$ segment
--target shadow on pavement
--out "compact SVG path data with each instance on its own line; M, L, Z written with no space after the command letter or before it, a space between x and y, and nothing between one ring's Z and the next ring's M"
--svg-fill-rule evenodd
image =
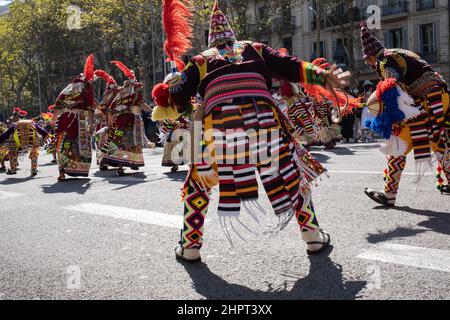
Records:
M333 262L326 254L317 256L309 256L310 268L309 275L303 278L299 278L299 276L294 274L282 274L290 279L277 286L268 284L268 291L254 290L242 285L230 283L226 281L211 271L205 263L182 263L184 267L192 279L194 287L197 293L203 296L207 299L218 300L291 300L328 299L351 300L355 299L360 291L366 286L367 281L347 281L343 279L342 266ZM328 253L332 252L332 246Z
M399 227L395 229L384 233L380 232L376 234L369 234L366 239L369 243L373 244L382 242L395 239L398 238L403 238L408 237L415 236L419 234L427 232L429 230L419 229L414 229L402 227Z
M418 225L427 229L428 230L421 230L399 227L389 232L369 235L367 238L368 242L374 243L370 241L379 242L389 240L395 238L415 236L415 235L429 231L432 231L446 235L450 235L450 212L440 212L429 210L414 209L407 206L399 207L386 208L382 206L378 206L373 209L380 210L395 210L410 213L430 218L425 221L419 223Z
M323 149L319 151L332 153L334 154L339 155L353 155L356 153L350 149L346 147L341 146L337 146L337 147L330 149Z
M64 182L57 182L52 185L41 185L43 192L47 194L66 193L72 193L85 194L91 185L91 180L88 178L66 178Z
M22 178L15 178L12 176L6 175L6 174L3 176L4 175L0 176L1 177L9 177L7 178L6 178L0 182L0 185L12 185L26 182L28 181L42 179L47 177L37 176L30 176L32 175Z
M186 178L188 171L186 170L179 170L181 171L173 172L168 172L164 173L165 176L172 181L175 181L184 182Z
M327 162L331 157L328 156L321 153L311 152L311 153L315 159L321 163L322 164L327 163Z

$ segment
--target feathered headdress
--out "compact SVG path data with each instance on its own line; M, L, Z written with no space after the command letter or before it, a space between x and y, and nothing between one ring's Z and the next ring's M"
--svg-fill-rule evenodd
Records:
M109 74L106 71L99 69L94 72L96 76L101 78L107 82L107 86L112 85L110 84L115 84L117 83L115 79Z
M92 54L90 55L89 55L86 61L83 73L86 81L92 81L94 77L94 55Z
M48 113L41 113L41 117L44 121L48 122L46 121L51 121L53 118L53 114L50 112L46 112Z
M125 76L131 80L136 80L136 77L134 71L129 69L129 68L125 66L122 62L118 61L111 61L111 63L115 65L123 72Z
M193 16L188 7L192 5L191 0L163 0L163 17L162 21L166 36L166 40L164 44L164 48L168 57L167 60L172 62L171 64L173 69L182 67L183 63L180 58L192 47L191 39L193 31L190 19ZM172 70L174 73L176 70Z

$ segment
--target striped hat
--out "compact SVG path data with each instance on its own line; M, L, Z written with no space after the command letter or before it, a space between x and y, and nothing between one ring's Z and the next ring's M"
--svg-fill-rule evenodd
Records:
M360 23L361 31L361 37L363 53L363 57L366 61L369 57L377 57L380 52L385 50L385 48L381 42L371 34L370 34L368 30L367 25L364 21Z
M223 44L229 41L235 42L236 38L233 30L229 24L228 20L220 9L217 0L215 2L213 11L211 16L208 46L211 48L215 47L218 45Z

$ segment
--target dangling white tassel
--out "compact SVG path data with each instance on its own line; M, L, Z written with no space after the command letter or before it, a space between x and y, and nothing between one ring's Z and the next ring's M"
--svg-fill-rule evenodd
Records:
M405 115L405 120L409 120L414 118L418 116L421 112L419 108L415 105L414 100L408 93L403 90L398 86L397 85L397 89L400 95L397 99L399 108Z
M223 231L231 247L233 248L235 247L228 229L226 223L226 219L228 218L220 216L219 219L220 224Z
M415 182L414 183L418 184L423 178L428 170L432 171L432 167L431 160L416 160L415 163L415 174L417 178Z

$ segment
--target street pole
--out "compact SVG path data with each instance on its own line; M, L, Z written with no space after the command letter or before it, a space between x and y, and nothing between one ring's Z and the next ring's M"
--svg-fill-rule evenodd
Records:
M154 24L154 18L153 20L154 14L154 5L153 0L150 0L150 13L152 18L151 21L151 33L152 53L152 86L154 86L156 82L156 78L155 59L155 46L156 40L155 42L156 37L154 35L154 29L155 31Z
M450 34L448 34L448 58L449 74L448 73L449 79L447 80L450 80ZM450 0L448 0L447 6L449 7L447 8L448 14L448 27L447 29L449 32L450 28Z
M317 50L317 54L316 58L319 58L321 55L321 36L320 11L320 0L316 0L316 7L317 5L316 12L316 18L317 36L317 47L316 45Z
M38 60L37 66L38 80L38 88L39 104L39 114L42 114L42 110L41 95L41 87L40 76L40 72L39 57Z

